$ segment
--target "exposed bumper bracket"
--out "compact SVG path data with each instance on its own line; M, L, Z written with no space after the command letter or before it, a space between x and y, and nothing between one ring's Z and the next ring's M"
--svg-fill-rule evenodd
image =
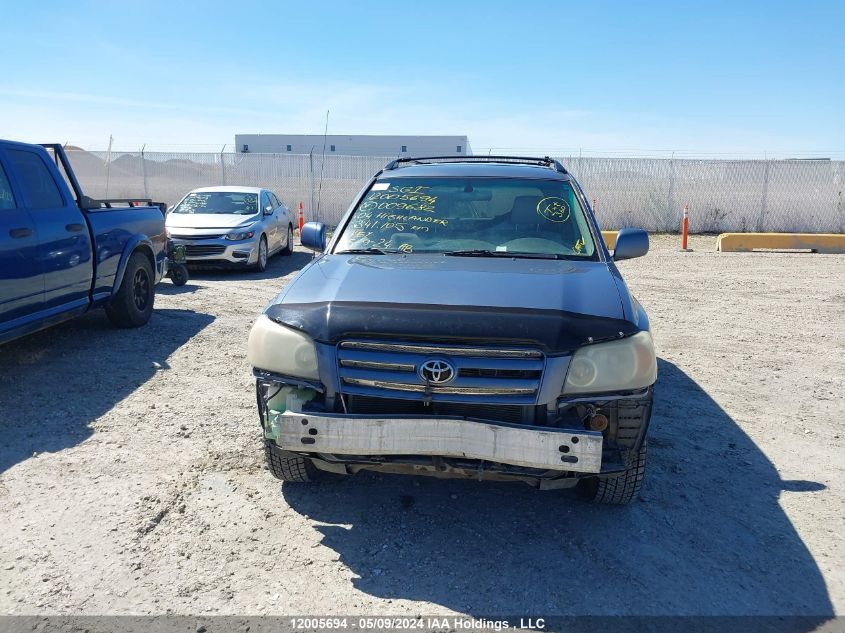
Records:
M265 435L286 451L362 456L373 455L422 455L474 459L548 470L594 473L601 472L602 434L583 430L578 431L455 418L423 418L392 416L388 418L269 411Z

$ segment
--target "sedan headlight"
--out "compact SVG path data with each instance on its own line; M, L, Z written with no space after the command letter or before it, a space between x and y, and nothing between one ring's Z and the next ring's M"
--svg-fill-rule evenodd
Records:
M281 325L262 314L252 327L248 341L248 361L252 367L293 377L319 379L315 344L312 339L300 331Z
M642 331L632 336L614 341L586 346L577 350L571 360L562 394L596 393L637 390L650 386L655 382L657 374L656 360L652 338L648 331Z
M233 231L225 235L225 239L235 241L241 241L252 238L255 234L255 230L239 230L237 231Z

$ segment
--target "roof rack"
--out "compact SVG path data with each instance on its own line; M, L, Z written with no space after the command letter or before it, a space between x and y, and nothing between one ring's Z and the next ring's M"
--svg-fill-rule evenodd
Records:
M550 157L528 157L499 155L477 156L456 156L403 157L395 159L389 162L382 170L386 171L396 169L405 164L428 164L440 162L481 162L500 163L523 164L548 167L564 174L568 173L560 162Z

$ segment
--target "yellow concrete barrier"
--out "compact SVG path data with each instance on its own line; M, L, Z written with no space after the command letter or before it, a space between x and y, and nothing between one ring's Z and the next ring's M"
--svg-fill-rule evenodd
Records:
M717 251L728 252L750 252L757 249L811 250L818 253L845 253L845 234L776 233L723 233L718 236L717 243Z
M615 243L618 231L601 231L604 240L608 249L612 251L615 247Z

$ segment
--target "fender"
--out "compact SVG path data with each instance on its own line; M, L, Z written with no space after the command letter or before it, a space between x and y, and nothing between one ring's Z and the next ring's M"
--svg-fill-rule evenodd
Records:
M136 250L140 250L149 256L153 267L153 273L157 278L157 268L155 262L154 250L150 239L144 235L139 234L133 236L127 243L124 248L117 270L111 294L114 295L118 290L122 282L129 259Z
M650 325L649 318L646 312L642 306L636 298L632 296L632 300L636 307L637 318L636 321L637 325L643 330L647 330L650 331Z

